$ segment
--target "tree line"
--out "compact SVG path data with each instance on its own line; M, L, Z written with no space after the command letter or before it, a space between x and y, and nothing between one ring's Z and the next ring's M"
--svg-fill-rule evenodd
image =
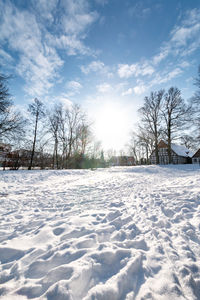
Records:
M47 167L56 169L71 168L95 168L101 166L105 166L104 156L100 146L100 142L96 142L92 133L92 125L89 121L86 114L79 105L75 104L66 106L61 103L56 103L51 109L47 109L42 101L36 98L28 106L26 118L15 108L7 87L9 78L1 74L0 77L0 142L6 142L11 144L15 150L7 156L7 163L5 160L5 166L11 161L12 168L17 169L22 165L26 167L30 170L34 167L46 168Z
M156 162L159 165L159 159L158 144L161 139L165 140L168 146L167 150L170 164L172 161L171 152L171 145L173 141L179 140L180 143L189 149L197 149L200 145L200 69L200 65L198 71L198 75L194 83L197 88L197 90L194 95L187 101L184 100L181 95L181 91L176 87L171 87L166 91L162 89L162 90L151 92L150 95L145 97L143 105L138 110L140 118L137 128L137 132L132 132L130 142L128 146L130 152L138 163L150 163L149 158L150 154L155 150Z
M114 155L112 150L112 155L108 153L108 161L106 162L104 158L104 154L99 142L95 142L95 139L92 133L92 125L86 114L79 105L75 104L66 106L61 103L56 103L51 109L47 109L42 101L36 98L28 105L26 118L15 107L9 93L8 84L10 78L0 73L0 142L6 142L12 144L14 150L10 158L14 164L14 168L19 168L22 164L30 170L34 167L59 169L68 168L92 168L108 166L112 161ZM180 143L184 145L188 148L194 149L199 147L200 137L200 67L199 65L197 77L194 82L197 88L195 93L188 102L182 98L180 90L176 87L172 87L167 90L154 91L144 98L144 102L138 111L140 118L136 132L132 132L129 145L128 146L130 155L136 163L149 163L150 154L155 150L156 163L159 164L158 145L160 139L164 139L167 143L168 147L169 164L172 160L171 155L171 145L173 141L178 139ZM124 152L122 151L122 160L126 159Z

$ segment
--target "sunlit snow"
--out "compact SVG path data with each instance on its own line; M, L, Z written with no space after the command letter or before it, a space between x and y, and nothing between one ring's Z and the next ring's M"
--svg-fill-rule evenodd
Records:
M0 173L0 293L1 299L14 299L97 300L112 300L151 299L156 300L171 299L200 299L200 170L199 166L189 165L181 166L156 166L122 167L106 169L90 170L39 171L6 171Z

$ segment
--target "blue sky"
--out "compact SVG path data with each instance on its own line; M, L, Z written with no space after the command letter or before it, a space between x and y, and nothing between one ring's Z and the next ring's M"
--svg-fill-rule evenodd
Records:
M106 148L112 148L121 149L128 139L129 132L137 120L137 110L141 105L145 96L152 91L173 86L180 88L185 99L190 98L194 92L193 80L197 73L197 68L200 63L200 0L170 0L166 1L147 0L143 1L99 0L88 1L84 0L17 0L13 1L3 0L0 3L0 64L2 72L15 75L10 84L10 89L16 104L21 110L36 97L44 102L49 106L58 101L68 104L72 102L80 104L88 113L90 119L94 121L94 130L97 139L102 141L102 145Z

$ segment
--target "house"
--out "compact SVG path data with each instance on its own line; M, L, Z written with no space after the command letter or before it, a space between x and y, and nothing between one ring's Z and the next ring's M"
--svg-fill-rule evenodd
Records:
M192 159L192 163L195 164L200 164L200 149L193 155Z
M110 160L111 167L112 166L131 166L135 165L135 161L134 157L130 156L113 156Z
M171 146L171 154L172 164L183 164L192 163L192 158L193 154L191 150L187 149L186 147L181 145L177 145L172 143ZM168 145L166 141L161 140L158 145L159 159L159 164L169 164L168 149ZM156 159L155 150L151 153L150 160L151 164L156 164Z
M3 167L3 169L8 168L16 170L17 169L21 167L29 168L28 167L30 163L30 162L32 151L30 150L23 149L11 151L11 145L2 143L0 141L0 167ZM40 152L35 151L33 163L35 167L38 167L42 158ZM43 159L45 156L47 155L43 155Z
M8 165L7 166L14 169L18 169L19 167L23 167L28 168L28 167L30 163L32 152L31 150L21 149L17 150L16 150L10 153L9 158L10 156L10 164ZM35 151L34 156L33 164L37 168L40 157L40 152Z
M6 161L10 159L7 158L8 155L11 151L11 145L0 142L0 167L5 166Z

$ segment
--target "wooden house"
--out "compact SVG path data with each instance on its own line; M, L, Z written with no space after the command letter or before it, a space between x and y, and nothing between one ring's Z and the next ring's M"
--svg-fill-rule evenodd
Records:
M192 151L181 145L177 145L172 143L171 146L171 154L172 164L183 164L192 163L192 158L193 154ZM168 147L168 143L162 140L158 143L159 164L169 164ZM155 150L151 153L150 160L151 164L156 164L156 159Z
M200 149L193 155L192 159L192 163L195 164L200 164Z

